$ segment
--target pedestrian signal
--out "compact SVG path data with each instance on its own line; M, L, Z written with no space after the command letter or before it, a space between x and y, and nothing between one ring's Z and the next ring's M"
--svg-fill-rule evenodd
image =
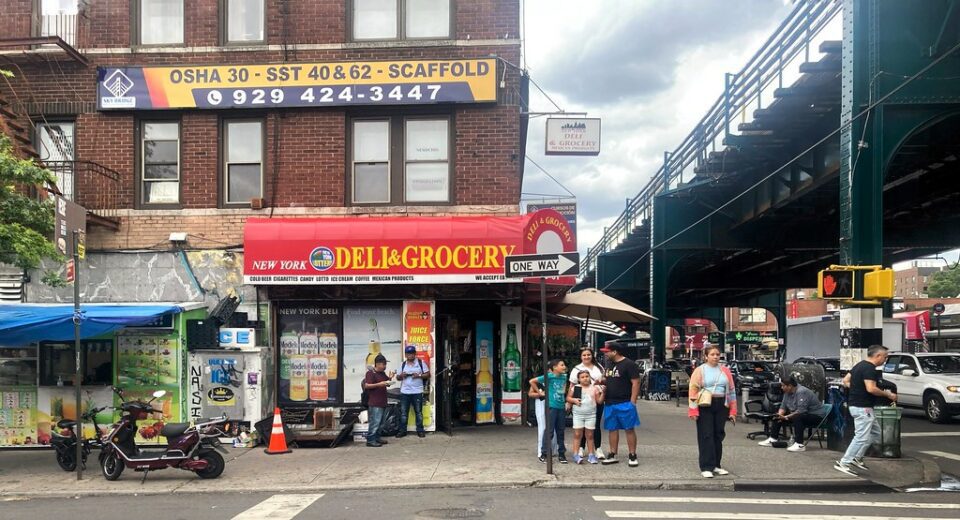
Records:
M894 298L894 278L892 269L879 269L875 271L864 273L864 298L878 300Z
M854 299L855 271L851 270L829 269L819 272L818 281L818 292L823 299L850 300Z

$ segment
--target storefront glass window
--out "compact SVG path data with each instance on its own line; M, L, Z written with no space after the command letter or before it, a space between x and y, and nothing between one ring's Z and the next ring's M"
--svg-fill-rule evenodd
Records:
M42 342L40 346L40 377L39 381L41 386L72 386L75 374L75 345L71 342ZM109 385L113 382L112 340L85 340L81 342L82 352L81 364L83 377L82 385Z
M37 372L36 347L28 347L24 348L0 348L0 387L7 386L18 386L29 385L34 386L37 382Z

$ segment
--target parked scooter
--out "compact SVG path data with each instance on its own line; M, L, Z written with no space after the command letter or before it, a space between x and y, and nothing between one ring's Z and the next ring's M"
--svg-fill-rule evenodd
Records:
M137 421L146 419L152 414L161 412L151 406L154 400L164 396L166 392L161 390L153 393L153 398L148 401L126 401L121 404L121 420L105 438L99 459L104 477L112 481L119 478L125 467L144 474L144 481L149 471L172 467L195 472L200 478L210 479L220 477L225 467L225 461L218 451L227 454L218 438L225 433L218 427L227 421L227 415L212 419L200 419L192 426L188 423L166 423L159 433L167 439L167 446L150 449L141 449L136 445ZM123 399L122 389L114 388L115 392Z
M59 431L52 432L51 445L55 448L57 462L64 471L71 472L76 470L77 464L76 458L77 424L74 420L65 419L58 421L56 425ZM100 428L96 420L96 415L109 407L92 408L81 416L81 421L92 421L94 425L95 436L91 439L87 438L83 439L82 454L82 464L85 470L87 458L91 451L92 447L102 447L101 433Z

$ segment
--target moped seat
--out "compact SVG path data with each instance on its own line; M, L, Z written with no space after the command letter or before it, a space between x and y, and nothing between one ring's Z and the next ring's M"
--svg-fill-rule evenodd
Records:
M162 428L160 434L168 439L180 436L189 428L189 423L166 423Z
M69 428L71 429L76 425L76 421L72 420L64 419L57 422L57 427L63 429Z

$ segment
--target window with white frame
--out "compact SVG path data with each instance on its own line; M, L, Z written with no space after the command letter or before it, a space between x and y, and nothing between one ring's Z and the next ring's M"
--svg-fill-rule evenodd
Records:
M739 308L739 323L766 323L767 311L763 308Z
M262 197L263 147L263 123L259 120L227 120L224 124L224 142L226 143L224 156L225 200L226 204L249 204L252 199Z
M451 0L352 0L352 34L354 40L381 40L404 39L451 38Z
M407 204L450 203L452 190L450 151L451 119L447 116L395 116L387 118L367 119L354 119L351 124L351 136L352 140L349 189L351 194L351 202L355 204Z
M226 38L227 43L250 42L260 42L265 41L264 26L265 19L264 14L264 0L225 0Z
M46 121L36 125L36 148L40 159L48 169L54 172L57 178L57 187L67 200L74 200L74 163L75 158L74 143L74 122L52 122Z
M40 0L39 8L41 13L38 19L40 36L58 36L70 45L76 45L77 21L79 10L79 0Z
M180 169L179 130L179 123L172 121L142 122L142 140L141 144L142 156L142 189L141 200L143 204L175 204L179 202Z
M178 45L184 43L184 0L138 0L138 23L139 45L157 45L174 44Z

